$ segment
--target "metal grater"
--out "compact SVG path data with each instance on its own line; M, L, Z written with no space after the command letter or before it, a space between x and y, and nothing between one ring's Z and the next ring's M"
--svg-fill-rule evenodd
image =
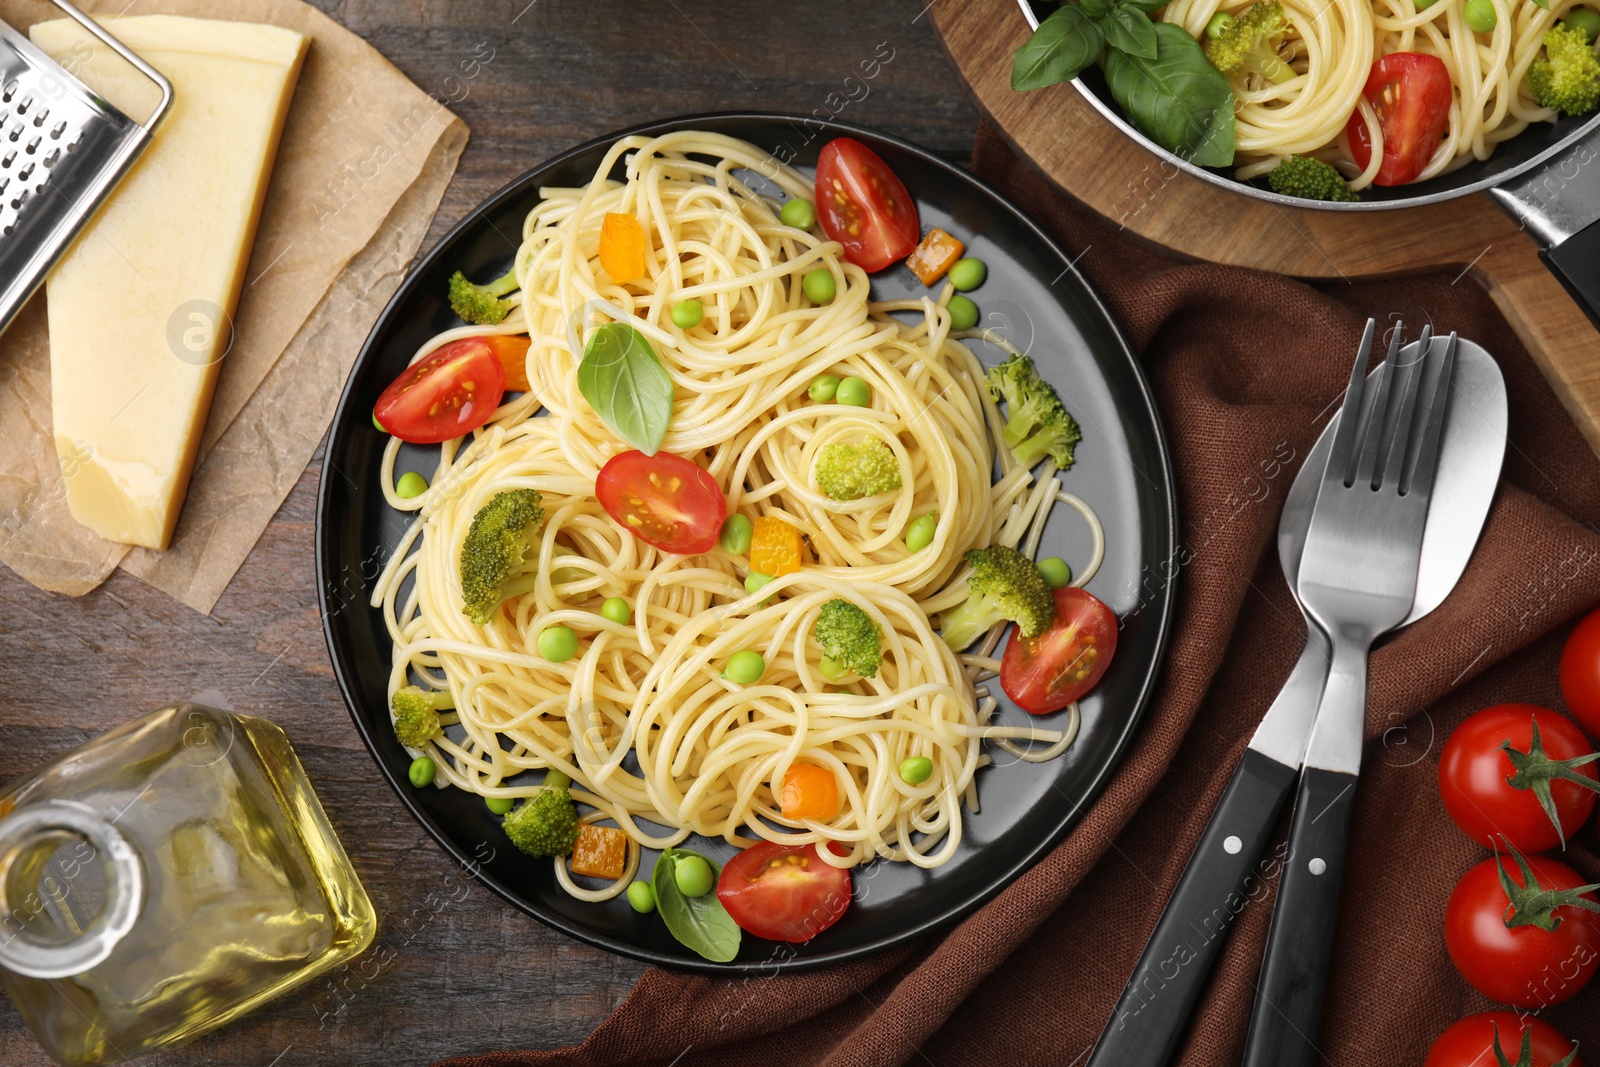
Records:
M153 114L141 124L122 114L10 26L0 20L0 334L33 293L80 230L142 152L172 102L172 89L167 79L65 0L52 2L158 86L162 97Z

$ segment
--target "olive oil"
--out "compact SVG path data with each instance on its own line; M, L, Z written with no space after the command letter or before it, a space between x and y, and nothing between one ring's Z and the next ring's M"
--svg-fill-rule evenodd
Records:
M188 703L158 711L111 732L40 770L0 797L0 976L24 1019L45 1050L64 1065L108 1064L190 1040L360 954L374 937L375 914L283 731L269 722Z

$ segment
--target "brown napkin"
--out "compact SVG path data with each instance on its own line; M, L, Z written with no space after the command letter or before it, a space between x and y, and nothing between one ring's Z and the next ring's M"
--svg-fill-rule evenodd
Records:
M1455 879L1487 853L1454 828L1437 797L1437 758L1445 736L1467 713L1510 699L1560 707L1555 668L1567 621L1600 598L1600 466L1508 327L1478 288L1443 275L1315 288L1281 277L1205 264L1181 264L1130 239L1053 190L985 127L975 149L974 168L1054 234L1110 306L1143 358L1162 408L1177 472L1184 562L1170 662L1157 700L1126 761L1077 829L1045 860L945 937L825 972L720 980L653 969L582 1047L547 1053L512 1052L455 1058L450 1067L509 1067L526 1064L1078 1064L1098 1034L1249 736L1299 653L1304 629L1279 572L1273 537L1286 488L1341 390L1366 316L1461 332L1498 357L1510 392L1510 436L1502 486L1477 551L1456 592L1434 613L1374 653L1365 760L1340 918L1340 936L1321 1048L1329 1064L1420 1064L1433 1038L1458 1016L1492 1006L1457 975L1443 947L1442 914ZM1181 1059L1186 1066L1237 1064L1270 910L1253 903L1239 916ZM1600 984L1545 1014L1565 1034L1600 1052ZM1595 882L1600 878L1593 820L1562 857Z

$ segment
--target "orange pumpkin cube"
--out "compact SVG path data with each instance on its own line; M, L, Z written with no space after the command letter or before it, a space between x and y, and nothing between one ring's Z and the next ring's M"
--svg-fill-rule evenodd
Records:
M599 256L602 267L612 280L621 283L637 280L646 274L646 235L643 227L633 214L608 212L603 219L599 249Z
M906 259L906 264L925 286L934 286L962 256L965 250L964 243L939 227L933 227Z
M570 869L575 874L610 880L621 879L626 866L628 837L621 829L582 823L571 854Z

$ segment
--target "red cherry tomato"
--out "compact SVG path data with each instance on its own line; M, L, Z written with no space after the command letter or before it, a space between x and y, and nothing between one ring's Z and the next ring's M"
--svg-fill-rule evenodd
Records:
M374 408L374 417L385 430L407 443L437 443L457 438L485 424L498 406L505 391L505 376L500 360L483 338L468 338L448 343L407 369L382 392Z
M1531 1030L1531 1067L1553 1067L1574 1051L1574 1044L1548 1023L1528 1015L1507 1011L1486 1011L1460 1019L1440 1034L1431 1047L1422 1067L1498 1067L1499 1061L1494 1052L1496 1039L1507 1063L1518 1063L1523 1033ZM1567 1067L1582 1067L1582 1059L1574 1057Z
M1523 886L1523 877L1510 855L1484 860L1466 872L1451 893L1445 915L1444 931L1447 950L1460 973L1473 987L1496 1002L1522 1008L1540 1008L1568 1000L1587 984L1600 964L1600 914L1570 904L1555 908L1556 930L1547 931L1531 925L1508 927L1506 920L1512 909L1496 873L1496 862L1502 864L1516 886ZM1538 855L1526 858L1541 889L1548 891L1575 889L1587 884L1577 872L1561 862Z
M1117 639L1117 619L1106 605L1082 589L1069 587L1054 590L1055 614L1051 627L1036 638L1025 638L1013 627L1002 661L1000 679L1002 688L1020 707L1033 714L1045 714L1061 710L1085 695L1100 680L1114 655Z
M1363 94L1376 112L1383 137L1383 158L1373 184L1381 186L1395 186L1414 181L1426 166L1443 137L1454 97L1453 84L1445 64L1434 55L1398 51L1381 57L1373 64ZM1365 169L1372 156L1372 142L1367 125L1358 107L1346 126L1352 157L1357 166Z
M786 846L764 841L742 851L723 868L716 892L719 900L740 928L758 937L785 942L805 942L840 919L847 909L853 896L849 871L824 862L812 845Z
M1573 715L1591 736L1600 736L1600 608L1582 618L1567 639L1559 662L1559 681L1563 699Z
M899 178L877 154L853 138L840 137L823 146L818 161L815 188L816 204L821 224L828 238L843 245L845 258L871 273L906 257L919 243L920 225L916 204Z
M650 457L635 449L614 456L600 470L595 491L600 503L614 520L645 542L665 552L689 555L707 552L714 547L727 510L725 497L710 474L685 458L661 451Z
M1489 847L1499 847L1502 839L1526 854L1556 848L1580 828L1595 806L1597 794L1571 781L1551 780L1550 792L1560 823L1561 833L1545 813L1533 788L1515 788L1507 781L1516 771L1510 757L1501 747L1506 740L1519 752L1530 753L1534 721L1539 727L1542 749L1550 760L1568 760L1591 752L1583 733L1570 720L1549 709L1527 704L1503 704L1484 709L1467 718L1452 732L1443 749L1438 774L1442 799L1454 823L1470 836ZM1578 767L1576 772L1594 780L1594 764Z

